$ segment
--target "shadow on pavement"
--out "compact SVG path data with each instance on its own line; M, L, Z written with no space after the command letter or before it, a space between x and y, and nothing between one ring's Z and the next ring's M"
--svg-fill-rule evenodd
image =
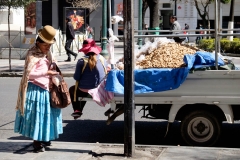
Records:
M63 132L60 136L56 141L69 142L92 143L97 143L97 142L101 143L124 144L124 121L115 121L108 126L104 120L84 120L78 119L80 120L63 120L63 123L67 125L64 128ZM155 122L135 121L135 141L136 145L163 145L176 146L178 145L183 146L187 146L183 141L181 137L180 130L180 122L175 122L170 129L166 137L165 136L166 129L167 125L167 121L159 122ZM240 124L231 124L223 123L222 128L222 134L220 139L214 147L236 148L240 148L240 141L239 137L240 133ZM16 137L11 137L8 139L15 140L32 140L22 136L18 136Z

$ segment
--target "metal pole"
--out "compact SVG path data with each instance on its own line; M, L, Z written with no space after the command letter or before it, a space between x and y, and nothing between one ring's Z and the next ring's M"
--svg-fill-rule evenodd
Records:
M216 53L221 53L221 46L220 39L221 41L221 36L219 36L219 33L221 33L222 23L222 4L220 0L218 0L218 36L217 34L218 38L218 44L217 48L218 46L217 50L218 52Z
M22 59L21 54L21 46L22 42L21 31L21 26L20 28L20 56Z
M108 55L108 52L106 48L107 46L107 0L103 0L102 3L103 3L102 6L102 41L101 46L102 44L102 50L101 55L105 57L106 59Z
M36 31L37 31L42 28L42 1L36 1Z
M215 67L217 71L218 69L218 39L219 41L218 35L218 31L219 24L218 20L219 22L218 17L218 1L220 0L215 0Z
M177 0L175 0L175 16L177 16Z
M139 0L138 15L139 13L138 18L138 29L141 30L142 30L142 0ZM138 38L138 43L140 49L142 45L142 38ZM142 35L142 32L138 32L138 35Z
M111 21L111 0L108 0L108 8L109 20L108 18L109 22L109 28L112 28Z
M112 17L115 13L115 4L114 0L111 0L111 15ZM111 26L114 32L114 24L111 25Z
M60 25L59 27L59 56L61 56L61 32L60 34L61 29L60 31Z
M129 0L124 0L123 3L124 26L124 79L124 155L128 157L131 157L135 155L135 115L134 111L135 107L134 98L134 71L133 73L134 65L134 47L133 49L134 43L134 29L133 12L134 14L133 7L133 2L135 1Z
M78 43L77 44L78 50L79 50L79 32L77 38L78 36L77 40L78 38ZM78 52L80 51L76 51ZM95 34L94 33L94 35L95 35Z

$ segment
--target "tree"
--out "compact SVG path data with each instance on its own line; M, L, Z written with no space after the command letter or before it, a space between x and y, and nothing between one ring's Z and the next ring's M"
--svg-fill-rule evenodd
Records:
M229 29L233 29L234 27L234 10L235 0L231 0L230 12L229 19L228 27ZM233 36L228 36L227 38L231 41L233 41ZM228 31L228 33L233 33L233 31Z
M199 16L200 16L202 20L202 24L204 28L210 28L209 13L209 4L213 3L215 1L213 0L185 0L185 3L189 3L187 2L193 3L193 4L196 8ZM226 4L230 2L232 0L221 0L221 3ZM182 1L184 0L180 0L178 1ZM207 26L209 27L206 27Z
M156 28L159 27L159 0L142 0L142 26L143 28L145 23L144 20L147 8L149 7L150 11L150 26L148 27L152 28Z
M147 3L149 7L150 11L150 28L158 28L159 26L159 0L147 0Z
M32 2L35 2L35 0L1 0L0 4L0 8L4 9L2 8L7 7L8 11L8 36L9 52L9 71L12 71L11 66L11 51L10 36L10 30L11 32L10 25L10 21L11 9L13 9L22 8L26 6Z
M144 24L145 24L144 20L147 8L148 8L148 5L147 0L143 0L142 3L142 28L144 28Z
M100 0L66 0L66 2L72 4L73 7L85 8L89 10L88 16L87 14L86 17L87 17L93 12L100 6L102 1Z

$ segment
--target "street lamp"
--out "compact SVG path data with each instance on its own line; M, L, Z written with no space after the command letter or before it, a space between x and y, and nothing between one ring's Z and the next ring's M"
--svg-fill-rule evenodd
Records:
M101 55L106 58L108 54L107 47L107 0L103 0L102 3L102 38L101 36L102 41L101 45L102 49Z
M36 31L37 31L42 28L42 1L41 0L37 0L36 3Z
M139 0L139 4L138 13L139 14L138 17L138 30L142 30L142 0ZM139 38L138 41L139 48L141 48L142 44L142 38ZM138 35L142 35L142 32L138 32Z
M174 9L174 15L177 16L177 0L171 0L174 1L175 4Z

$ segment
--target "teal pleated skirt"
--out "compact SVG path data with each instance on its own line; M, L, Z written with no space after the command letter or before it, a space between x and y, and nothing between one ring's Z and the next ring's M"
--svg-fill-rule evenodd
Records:
M26 99L24 109L24 115L21 115L21 114L20 110L17 110L16 114L14 130L15 133L19 133L26 137L32 138L33 140L42 141L48 141L53 140L59 138L59 134L63 134L62 120L62 116L61 109L53 108L50 105L50 92L34 84L29 82L26 95Z

